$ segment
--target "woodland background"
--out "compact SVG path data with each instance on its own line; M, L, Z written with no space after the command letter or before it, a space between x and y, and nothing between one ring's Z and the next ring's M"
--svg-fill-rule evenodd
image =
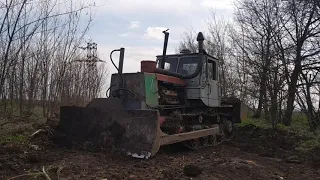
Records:
M291 126L294 112L298 111L303 114L310 131L316 132L320 122L320 4L319 0L239 0L234 3L235 8L234 21L218 20L214 14L209 18L205 32L207 52L219 58L221 67L220 78L223 96L237 96L255 111L254 118L263 119L275 128L280 125ZM91 99L105 93L104 83L108 73L104 63L98 63L97 47L95 43L87 42L84 36L88 31L92 20L90 14L90 4L81 4L74 0L63 3L57 0L30 1L26 0L8 0L0 4L0 110L2 118L9 121L13 119L18 120L34 117L49 117L58 111L60 105L83 105ZM185 32L177 50L187 48L194 52L197 50L196 33L192 28Z

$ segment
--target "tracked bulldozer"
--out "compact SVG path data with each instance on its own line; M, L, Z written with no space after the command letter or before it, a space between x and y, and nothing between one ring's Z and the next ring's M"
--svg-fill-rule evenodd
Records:
M230 137L235 123L240 123L244 118L239 99L232 97L222 97L219 79L219 60L206 52L204 48L204 37L200 31L197 37L198 52L192 53L188 50L184 50L177 54L166 55L169 36L168 31L164 31L164 45L162 55L156 56L156 61L141 61L141 71L136 73L123 73L124 53L124 48L112 51L110 55L111 60L118 72L112 75L110 87L107 92L107 98L95 98L84 107L76 106L60 106L60 119L57 131L63 134L64 139L68 144L85 142L89 142L102 147L112 143L115 149L137 158L149 158L155 155L161 146L180 143L191 149L195 149L214 144L219 139ZM112 59L112 53L120 51L119 65L117 67Z

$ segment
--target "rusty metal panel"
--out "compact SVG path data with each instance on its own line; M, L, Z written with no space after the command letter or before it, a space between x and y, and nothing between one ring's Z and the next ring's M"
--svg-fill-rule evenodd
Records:
M160 81L167 82L175 84L183 85L184 86L186 85L185 81L179 78L175 77L162 74L156 74L157 80Z

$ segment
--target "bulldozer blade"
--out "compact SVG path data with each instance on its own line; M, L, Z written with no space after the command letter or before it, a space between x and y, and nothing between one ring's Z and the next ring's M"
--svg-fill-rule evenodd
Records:
M122 105L119 99L115 98L99 98L91 101L86 107L68 106L64 106L60 107L60 120L58 130L63 133L66 140L69 143L89 142L98 147L104 147L111 144L117 150L124 152L128 155L139 158L148 158L153 155L159 150L160 144L159 136L160 124L158 120L159 115L158 111L152 110L125 110Z

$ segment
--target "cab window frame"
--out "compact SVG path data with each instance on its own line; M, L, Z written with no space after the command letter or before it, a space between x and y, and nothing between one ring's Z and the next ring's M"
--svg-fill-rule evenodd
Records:
M208 59L208 65L209 63L208 68L208 72L209 70L208 74L211 76L209 78L212 80L217 81L218 79L218 75L217 62L216 60L209 58Z

